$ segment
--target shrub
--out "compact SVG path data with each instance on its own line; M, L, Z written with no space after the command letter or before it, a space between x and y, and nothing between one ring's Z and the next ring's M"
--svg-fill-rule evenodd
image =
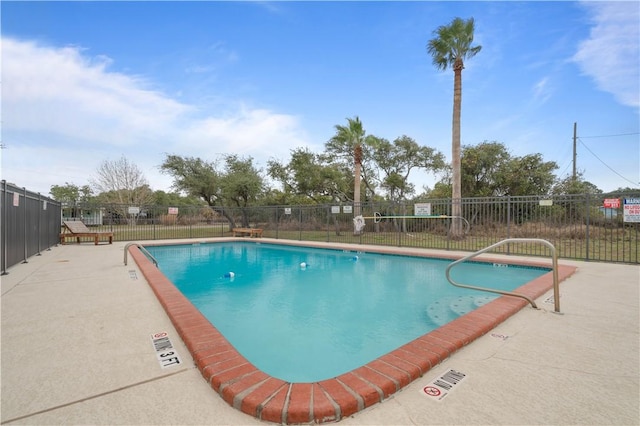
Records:
M159 223L162 225L167 226L171 226L176 225L177 221L177 215L172 215L166 214L164 215L160 215L158 219Z

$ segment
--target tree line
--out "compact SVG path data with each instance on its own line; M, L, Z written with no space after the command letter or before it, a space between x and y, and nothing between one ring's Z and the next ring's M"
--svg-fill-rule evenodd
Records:
M347 124L334 126L335 134L325 144L323 152L313 152L306 148L292 149L288 162L269 159L265 170L258 168L253 158L229 154L213 159L167 154L159 169L173 179L172 192L154 191L137 166L124 157L114 161L105 161L98 167L95 180L81 187L71 183L51 186L50 193L53 198L68 205L92 203L141 206L156 205L205 205L219 208L267 205L299 205L317 203L353 203L356 216L362 202L380 201L407 202L438 198L451 198L453 218L461 216L461 197L514 196L583 193L602 193L597 186L583 179L583 175L558 177L553 173L559 168L555 162L544 160L541 154L536 153L519 157L511 154L503 142L485 140L476 145L460 146L462 75L465 61L481 51L481 46L473 45L475 20L455 18L449 24L438 27L426 47L435 67L440 70L452 69L454 73L451 164L446 164L444 155L436 149L419 143L407 135L402 135L391 141L375 135L367 135L360 117L347 118ZM433 188L423 187L419 192L410 179L415 170L440 176ZM460 220L452 220L452 236L462 233Z
M173 178L172 192L153 190L139 168L125 157L104 161L96 171L96 177L87 185L79 186L73 183L51 186L50 194L53 198L70 206L78 204L117 204L138 206L159 205L175 206L202 205L213 207L243 207L265 205L295 205L355 202L352 147L342 139L334 137L325 144L325 151L317 153L303 147L292 150L288 162L269 160L265 170L259 168L252 157L243 157L233 154L224 155L214 160L167 154L159 169ZM382 201L401 202L417 202L428 199L452 197L452 167L445 162L443 154L433 148L422 146L405 134L391 141L371 135L362 137L361 184L362 202ZM575 180L571 175L559 179L554 173L558 167L554 161L545 161L540 153L513 156L503 142L485 141L475 145L464 145L461 150L461 188L464 197L524 196L533 195L603 193L596 185L585 180L580 172ZM413 171L428 171L440 177L433 188L423 187L418 190L410 180ZM619 191L634 191L630 187Z

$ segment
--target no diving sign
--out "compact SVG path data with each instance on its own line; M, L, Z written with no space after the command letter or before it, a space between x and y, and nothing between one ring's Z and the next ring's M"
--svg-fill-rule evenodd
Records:
M152 343L156 353L156 356L162 369L177 366L181 364L181 360L177 352L174 348L166 332L151 334Z
M452 369L446 372L435 379L427 385L421 388L420 392L427 397L436 401L440 401L450 394L467 376L463 373Z

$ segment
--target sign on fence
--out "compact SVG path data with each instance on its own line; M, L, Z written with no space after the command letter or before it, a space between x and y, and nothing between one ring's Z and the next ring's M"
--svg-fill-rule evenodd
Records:
M623 215L623 222L629 222L640 223L640 198L624 198Z
M423 216L421 215L427 216L431 215L431 203L415 203L414 206L414 215L419 216Z
M615 198L613 199L605 199L603 203L603 207L606 208L616 208L616 209L620 207L620 199Z

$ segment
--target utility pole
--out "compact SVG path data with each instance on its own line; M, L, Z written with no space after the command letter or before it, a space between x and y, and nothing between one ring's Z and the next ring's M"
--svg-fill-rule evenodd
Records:
M577 153L576 149L577 137L577 122L574 122L573 131L573 171L572 176L574 183L576 179L577 177L576 163Z

